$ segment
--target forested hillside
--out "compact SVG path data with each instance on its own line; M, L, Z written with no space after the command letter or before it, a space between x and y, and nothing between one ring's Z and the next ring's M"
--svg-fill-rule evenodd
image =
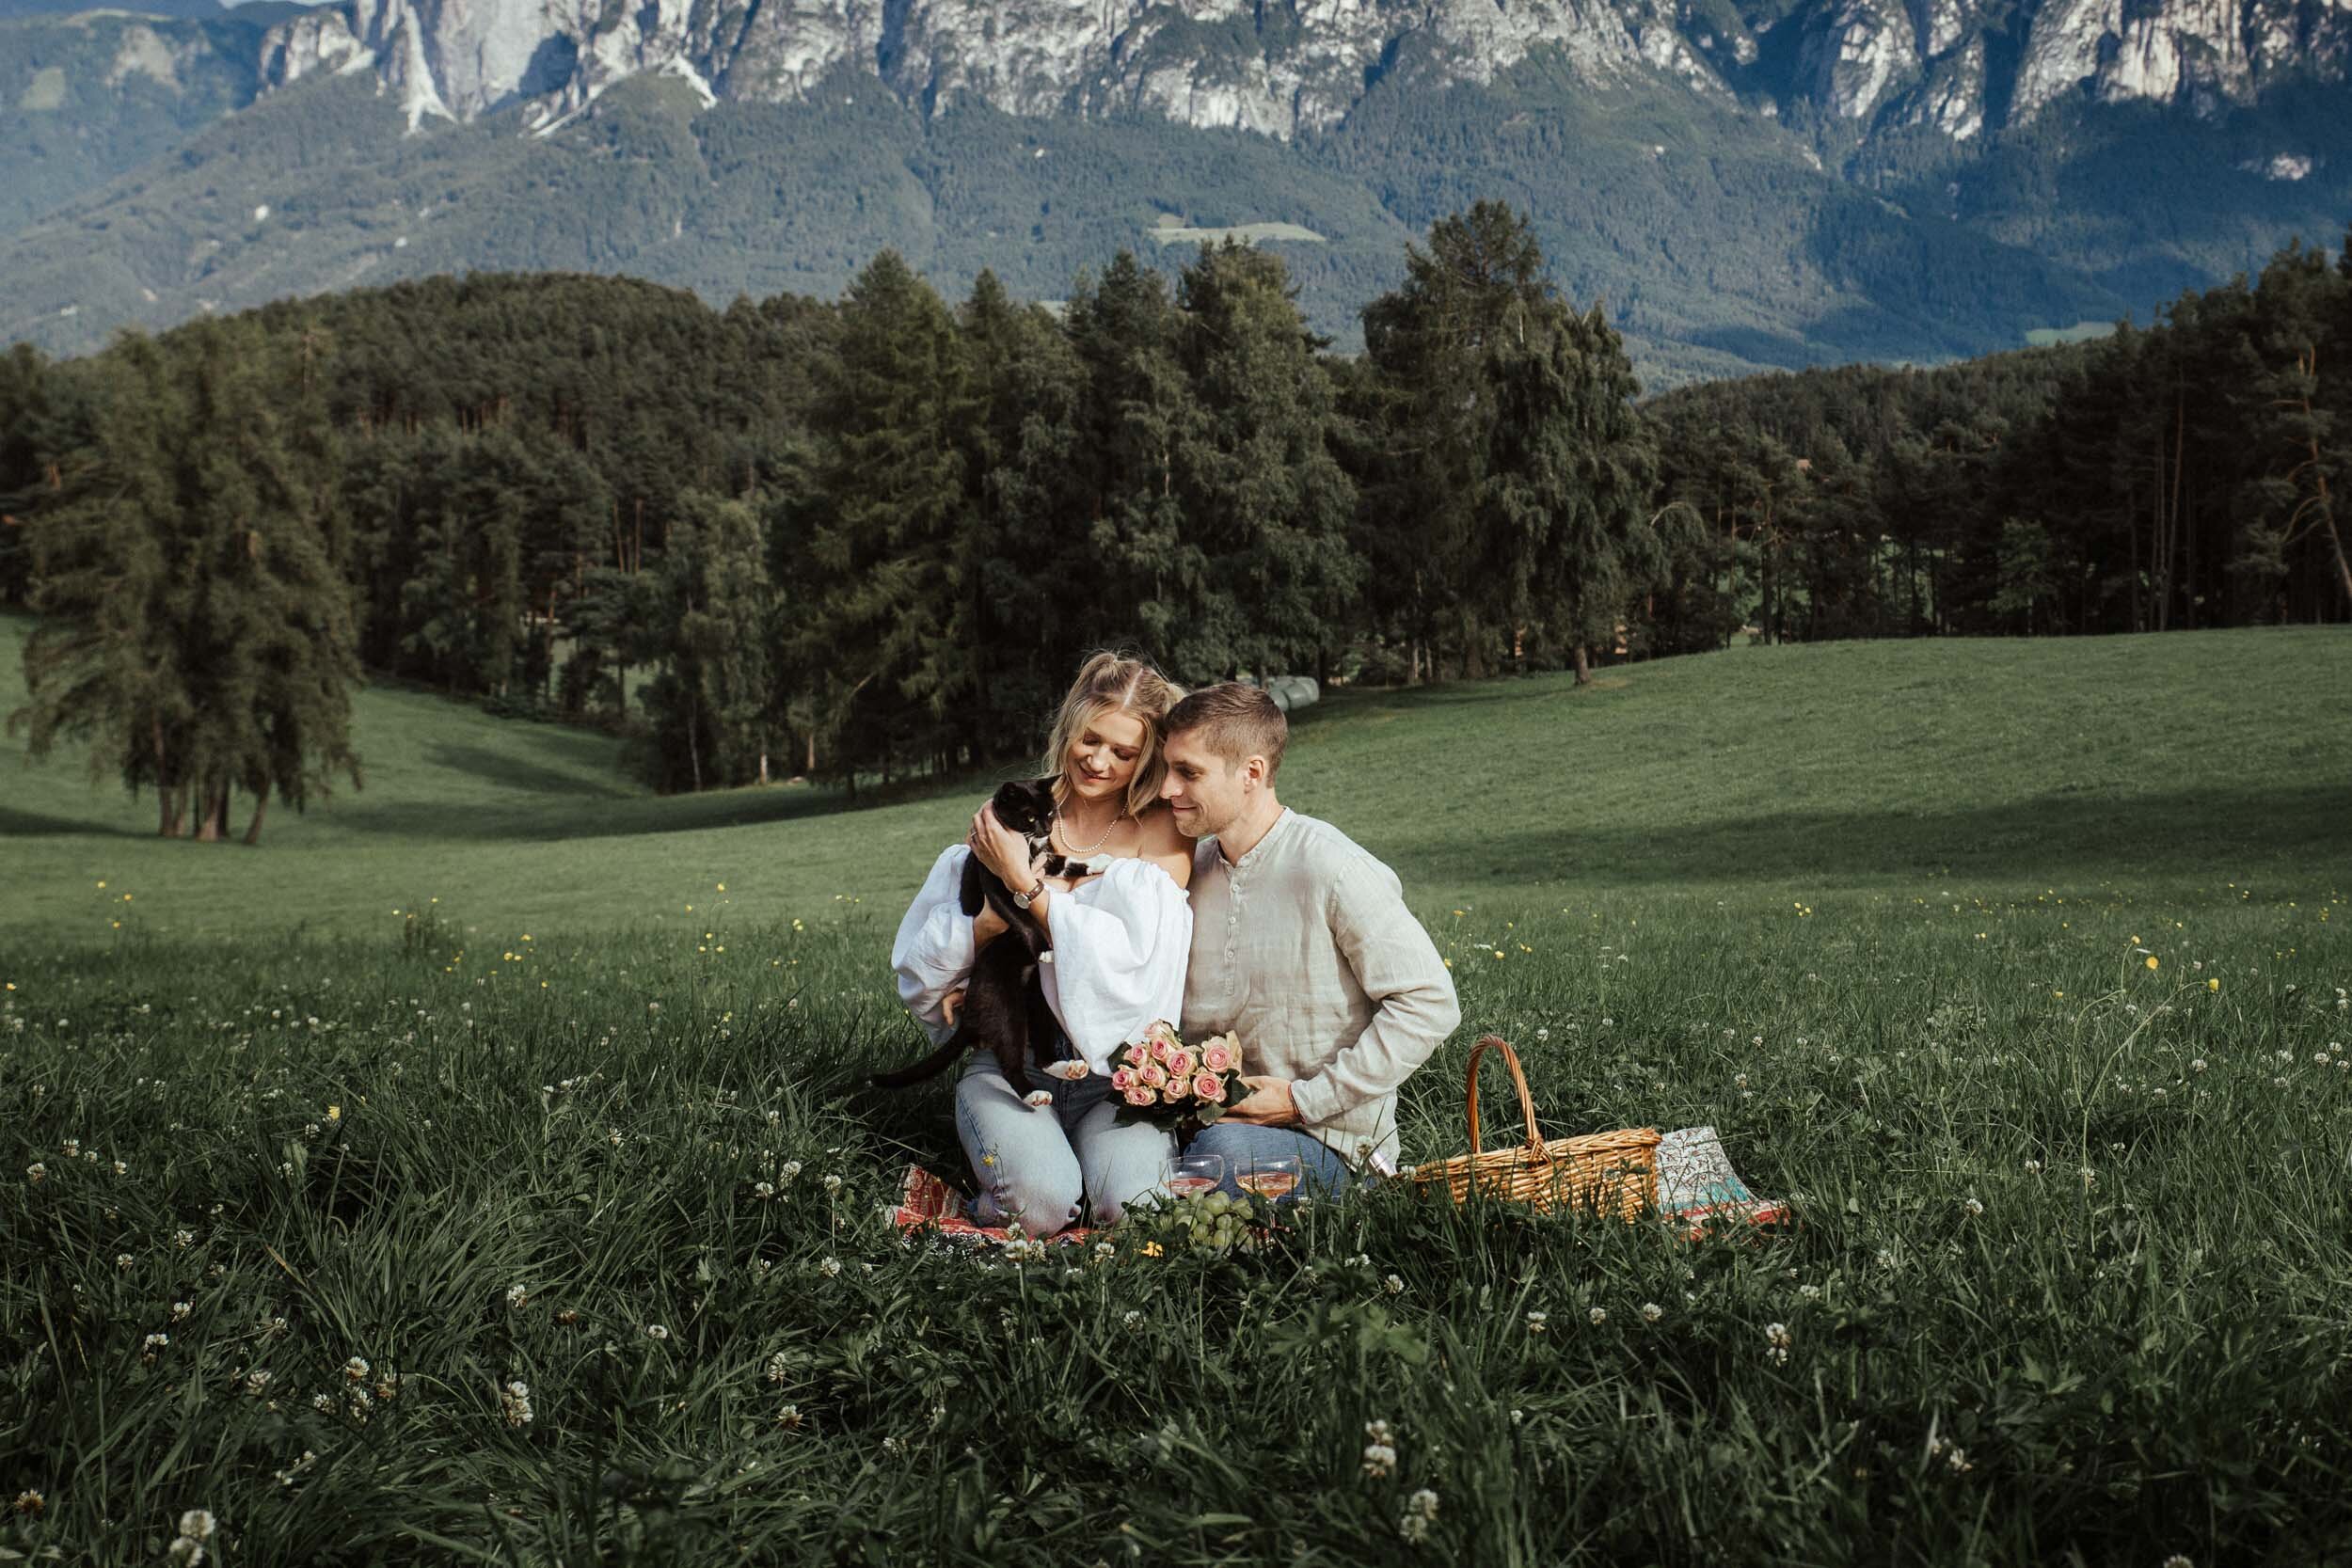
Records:
M225 835L231 795L293 801L354 772L346 692L361 669L521 713L601 721L638 734L645 775L663 788L700 789L803 769L850 783L960 767L1016 752L1083 649L1129 643L1187 683L1287 670L1369 683L1566 667L1766 639L2139 630L2347 619L2352 594L2339 516L2352 410L2352 251L2289 250L2253 281L2183 299L2147 329L1931 371L1846 369L1690 388L1645 404L1610 319L1560 292L1525 219L1486 203L1439 222L1363 315L1364 354L1334 357L1303 319L1282 261L1239 245L1194 249L1174 286L1124 252L1075 285L1062 313L1019 304L992 276L952 305L893 252L871 261L838 303L785 293L715 311L684 292L582 276L444 278L272 307L57 364L20 346L0 366L0 601L38 611L22 722L38 749L87 739L102 771L156 792L164 830Z

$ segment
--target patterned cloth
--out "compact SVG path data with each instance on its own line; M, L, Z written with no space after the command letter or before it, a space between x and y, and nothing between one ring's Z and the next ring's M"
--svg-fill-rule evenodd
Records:
M967 1216L962 1197L942 1178L918 1166L910 1165L905 1175L900 1200L891 1218L901 1230L933 1229L942 1240L972 1246L1000 1246L1013 1243L1028 1243L1031 1239L1012 1227L981 1227ZM1084 1241L1093 1233L1087 1227L1072 1227L1038 1244L1055 1245Z
M1664 1133L1656 1152L1657 1210L1678 1223L1690 1239L1698 1240L1716 1227L1766 1227L1787 1223L1790 1213L1783 1201L1756 1196L1733 1170L1715 1128L1704 1126ZM913 1164L906 1171L900 1201L892 1217L904 1231L933 1227L942 1239L975 1247L1029 1242L1025 1234L1008 1227L982 1227L966 1216L962 1199L944 1179ZM1088 1240L1093 1231L1073 1227L1041 1244L1057 1244Z
M1787 1206L1778 1200L1757 1197L1732 1169L1715 1129L1705 1126L1679 1130L1664 1134L1655 1153L1659 1212L1685 1224L1692 1239L1702 1237L1718 1222L1767 1226L1788 1219Z

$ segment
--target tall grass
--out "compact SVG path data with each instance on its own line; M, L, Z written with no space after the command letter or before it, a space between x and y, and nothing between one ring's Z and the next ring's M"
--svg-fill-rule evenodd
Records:
M1470 1562L2322 1562L2352 1551L2352 1212L2348 1212L2352 954L2342 895L2316 880L2289 890L2069 884L1995 897L1940 883L1805 901L1738 892L1502 895L1424 911L1460 980L1469 1024L1406 1092L1408 1157L1462 1148L1460 1069L1476 1030L1515 1039L1552 1130L1713 1123L1751 1184L1794 1204L1788 1230L1689 1243L1657 1228L1425 1202L1396 1187L1307 1210L1270 1248L1202 1252L1144 1228L1017 1262L905 1243L880 1217L909 1159L955 1168L945 1089L878 1096L860 1074L911 1048L878 960L896 907L841 902L807 918L580 938L442 914L367 941L183 940L139 929L0 957L0 1095L15 1153L0 1189L0 1319L8 1551L132 1563L166 1555L187 1510L209 1510L219 1561ZM1393 1467L1367 1462L1369 1422L1386 1422ZM1498 1081L1486 1096L1496 1138L1515 1121Z

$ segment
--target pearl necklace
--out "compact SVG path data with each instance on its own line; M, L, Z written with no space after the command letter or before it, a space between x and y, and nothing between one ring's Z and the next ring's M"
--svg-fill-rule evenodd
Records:
M1120 823L1126 818L1126 814L1123 809L1115 814L1112 821L1095 844L1082 848L1070 842L1070 836L1065 829L1063 832L1064 839L1063 853L1072 860L1084 860L1102 849L1115 832ZM1055 827L1061 828L1060 816L1057 813Z

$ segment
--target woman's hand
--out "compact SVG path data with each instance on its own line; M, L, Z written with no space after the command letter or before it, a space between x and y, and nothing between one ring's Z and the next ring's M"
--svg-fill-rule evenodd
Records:
M1044 858L1041 853L1032 856L1026 838L1001 824L993 815L993 804L985 806L976 815L967 843L974 856L1015 893L1025 893L1037 884Z

